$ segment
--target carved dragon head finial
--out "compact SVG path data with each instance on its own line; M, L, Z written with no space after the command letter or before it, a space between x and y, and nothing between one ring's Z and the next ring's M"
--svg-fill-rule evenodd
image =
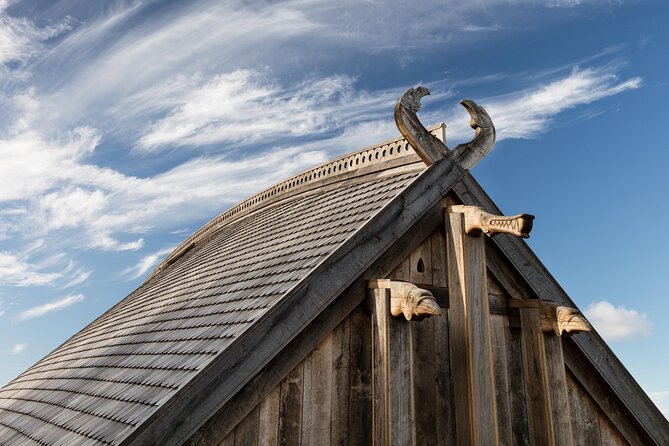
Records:
M430 133L420 122L416 114L421 109L420 98L430 94L428 89L422 86L418 86L407 90L400 98L395 107L395 120L400 132L412 146L416 152L428 166L449 155L449 150L444 143ZM496 132L491 119L483 107L470 100L466 99L460 102L468 111L471 117L470 124L476 133L474 139L468 143L458 145L450 155L455 162L465 169L471 169L493 148L496 138Z
M391 314L396 317L403 315L407 321L415 320L417 321L428 317L441 315L441 309L430 291L420 288L412 283L404 282L394 282L393 294L391 297Z

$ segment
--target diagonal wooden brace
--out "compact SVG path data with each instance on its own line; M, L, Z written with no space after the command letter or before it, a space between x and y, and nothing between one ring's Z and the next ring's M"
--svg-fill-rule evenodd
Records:
M465 230L468 235L475 235L482 232L489 236L493 236L500 233L504 233L518 236L524 238L528 238L533 225L534 216L529 214L520 214L512 216L502 216L491 214L476 206L456 205L450 207L451 212L456 212L464 214L465 222Z

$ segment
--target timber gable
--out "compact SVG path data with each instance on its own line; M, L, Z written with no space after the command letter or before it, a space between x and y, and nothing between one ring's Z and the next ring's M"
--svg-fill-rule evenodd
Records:
M506 218L468 172L491 149L495 139L494 126L484 109L471 101L462 101L471 114L476 138L451 150L446 147L443 125L427 131L416 117L425 88L410 89L399 101L394 114L403 137L343 157L276 184L215 218L181 244L137 290L0 390L0 444L221 445L510 444L669 444L669 424L595 331L591 331L575 306L520 237L528 236L532 219L526 214Z

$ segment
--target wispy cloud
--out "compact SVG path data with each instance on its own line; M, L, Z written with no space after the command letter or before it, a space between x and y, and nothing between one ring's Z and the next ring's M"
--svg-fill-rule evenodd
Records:
M558 115L577 106L589 104L625 91L639 88L642 84L642 79L638 77L620 80L618 74L610 67L593 67L595 68L572 69L568 74L541 84L498 96L476 99L480 104L484 105L495 124L498 140L537 138L553 126ZM465 138L471 134L466 113L458 109L458 115L450 113L448 132L450 137ZM444 115L444 110L430 113L430 118L437 121L439 113ZM596 116L596 112L581 115L583 120Z
M26 349L28 345L25 343L16 343L12 348L11 353L14 354L19 354L22 352Z
M176 105L167 116L151 125L147 134L140 139L139 146L147 150L176 145L198 146L215 143L239 142L254 142L270 137L276 139L328 132L335 124L331 121L337 117L332 111L352 99L349 95L353 90L353 79L346 76L334 76L308 80L288 89L271 81L260 73L249 70L238 70L230 73L217 75L206 82L194 85L189 89L182 85L176 88L172 81L165 86L171 92L182 92L171 98L169 93L153 90L148 93Z
M176 246L171 246L147 255L141 258L138 263L122 271L121 275L126 277L130 280L136 279L142 276L146 273L163 258L173 250Z
M62 310L74 304L84 300L84 296L80 293L75 295L68 295L60 299L41 305L30 308L19 313L17 317L18 322L33 318L40 317L52 312Z
M70 288L81 284L87 281L90 276L93 272L93 270L80 268L72 273L68 282L61 286L62 289Z
M14 254L0 251L0 285L9 286L15 286L24 287L29 286L48 285L53 283L62 277L61 273L55 272L46 272L40 271L36 265L27 262Z
M72 28L67 21L42 28L37 26L31 21L25 18L10 16L6 11L9 4L8 0L0 0L0 64L5 64L9 62L22 62L33 56L43 48L41 43L64 32Z
M602 337L609 341L618 341L629 340L650 335L652 328L652 324L647 314L639 312L633 309L629 309L622 306L615 306L604 300L590 304L585 311L585 315Z

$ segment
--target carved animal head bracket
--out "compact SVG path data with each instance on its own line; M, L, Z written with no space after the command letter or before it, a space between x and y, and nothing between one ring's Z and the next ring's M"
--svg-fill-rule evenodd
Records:
M482 232L489 236L493 236L500 233L510 234L524 238L529 238L529 234L533 226L534 216L529 214L520 214L512 216L502 216L491 214L476 206L457 205L448 207L450 212L464 213L465 225L465 232L470 235L476 235Z
M592 327L579 310L550 301L532 299L530 300L509 300L508 305L512 308L540 308L540 321L543 333L553 333L559 336L570 336L576 333L583 332L590 332Z
M368 282L368 288L377 289L390 289L390 304L391 314L395 317L399 317L403 315L405 319L409 321L413 320L418 321L428 317L441 315L441 310L437 302L431 292L420 288L414 284L408 282L394 281L386 279L381 279Z
M474 167L493 148L496 138L496 131L491 119L483 107L470 100L465 99L460 102L468 111L471 117L470 125L475 131L475 137L468 143L458 145L451 153L444 143L430 133L418 119L417 114L421 107L420 101L422 97L430 94L429 90L421 85L407 90L397 102L394 113L396 123L401 134L409 142L420 157L428 166L448 156L463 168L468 170Z

